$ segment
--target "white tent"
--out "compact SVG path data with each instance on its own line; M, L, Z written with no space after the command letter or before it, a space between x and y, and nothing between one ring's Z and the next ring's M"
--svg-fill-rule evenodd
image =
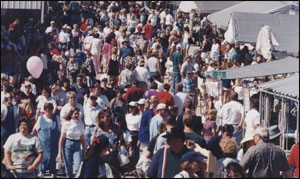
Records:
M299 13L299 4L293 3L289 1L246 1L214 13L207 16L208 20L219 27L219 28L226 29L227 26L232 12L244 12L255 13L276 14L281 14L298 15Z
M275 50L280 51L294 52L298 52L299 48L299 16L295 16L278 14L269 14L253 13L249 13L233 12L229 22L228 28L224 35L227 42L234 43L256 43L259 33L261 29L264 25L268 25L272 30L273 33L276 38L279 45L278 47L275 47Z
M192 11L193 9L201 13L213 13L219 11L237 4L241 3L243 1L181 1L179 5L179 10L184 11L182 12L188 13Z

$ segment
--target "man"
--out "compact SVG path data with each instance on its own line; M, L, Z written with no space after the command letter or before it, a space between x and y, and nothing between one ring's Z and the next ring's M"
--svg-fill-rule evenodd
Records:
M158 114L157 114L151 119L150 123L149 132L150 140L156 136L158 132L158 130L163 121L164 116L165 118L166 109L166 105L162 103L158 104L157 108Z
M215 38L211 41L213 42L211 49L211 59L216 62L218 62L220 54L220 46L217 42Z
M225 124L221 129L221 136L216 136L212 138L210 142L208 142L208 148L212 153L215 157L216 155L217 160L222 158L224 157L222 151L221 146L220 148L219 144L221 140L221 139L226 138L232 138L233 133L234 129L232 125L229 125Z
M244 108L242 104L238 102L238 94L235 92L231 91L230 97L231 99L231 101L225 104L221 109L218 114L219 120L220 118L222 122L222 126L225 124L233 125L234 129L234 131L233 135L236 139L238 145L240 145L240 142L242 138L242 134L241 129L243 123L244 117Z
M124 99L128 102L126 103L130 103L132 101L137 101L142 98L144 93L142 89L138 87L139 83L139 81L135 80L133 80L132 83L132 87L129 88L126 93L124 97Z
M179 128L174 127L163 136L167 139L167 144L169 145L157 151L153 157L150 165L147 172L147 177L152 178L171 178L181 171L181 158L184 154L188 152L189 150L184 144L185 136L183 132L178 129Z
M244 168L245 171L249 169L248 178L281 178L280 171L284 173L286 178L292 178L291 170L289 168L288 161L287 161L285 153L280 147L268 142L269 138L269 132L267 128L260 127L255 129L254 140L256 145L250 148L245 154L239 164Z
M180 72L181 67L183 62L183 58L181 52L181 46L182 45L178 44L176 46L176 51L174 52L173 53L171 57L172 57L173 65L173 83L172 87L174 91L175 94L176 92L176 84L180 82L181 81Z
M156 96L157 96L159 100L159 104L160 103L166 104L167 108L169 106L173 106L175 104L174 101L172 94L169 92L170 88L170 85L167 83L166 82L163 86L163 91L157 93Z
M255 94L250 97L250 101L252 105L252 109L251 110L247 112L245 119L246 131L249 130L257 128L260 124L260 120L259 105L259 96Z
M193 66L191 62L192 58L191 56L187 56L185 59L185 61L182 65L181 69L180 73L181 71L181 77L184 78L186 77L188 71L193 71Z
M149 128L152 117L153 119L154 113L154 109L155 111L158 104L158 100L156 96L151 96L150 101L149 99L150 106L151 107L144 112L143 112L141 121L140 125L139 134L139 139L138 144L140 147L140 158L136 166L137 169L142 169L143 163L145 162L144 158L145 159L146 152L150 141L149 136Z
M144 27L145 38L148 40L151 40L151 33L154 27L152 26L151 21L152 20L148 20L146 25Z
M60 31L58 39L59 41L59 45L58 47L61 51L62 49L65 50L69 49L70 39L70 35L67 31L67 27L68 27L66 23L62 28L61 33Z
M183 93L187 93L191 99L193 103L193 106L197 105L196 104L196 103L195 99L197 90L194 79L193 80L195 72L193 71L188 71L186 76L183 81Z
M149 48L149 43L148 39L146 39L145 35L145 31L142 31L141 34L140 38L138 40L139 47L142 51L143 54L146 54L147 52L148 46Z
M183 105L184 103L187 98L190 98L188 94L187 93L183 93L183 84L181 83L177 83L179 84L176 84L177 93L173 96L174 100L174 102L178 107L178 112L180 115L183 111L184 105Z
M55 22L53 21L51 21L50 24L49 28L48 26L47 29L45 31L46 34L48 34L54 30L55 30L56 34L59 34L59 32L57 28L55 26Z
M101 40L99 38L99 33L94 33L93 37L94 37L91 41L91 48L90 52L93 57L93 62L96 74L98 74L100 71L100 60L101 50L103 45Z
M144 67L145 61L144 59L140 59L138 62L138 66L134 69L133 74L133 79L135 79L139 81L140 83L139 85L145 92L148 88L149 81L150 77L150 74L147 68Z
M92 135L94 131L94 129L96 125L96 120L97 116L101 109L101 106L97 104L96 99L97 101L97 97L98 98L96 94L92 93L89 98L90 98L90 104L88 105L84 105L84 114L87 114L83 117L85 117L84 121L85 123L85 131L84 136L85 134L85 139L87 146L89 146L91 142L90 140Z
M83 97L88 94L89 94L89 90L87 86L83 84L83 76L80 74L79 74L76 79L76 82L78 83L75 83L70 87L73 88L76 90L77 96L76 98L77 102L81 104L82 106L83 104Z
M75 81L76 77L79 72L79 64L75 59L75 54L71 54L71 56L67 64L67 76L68 78L71 82L71 84L75 83Z

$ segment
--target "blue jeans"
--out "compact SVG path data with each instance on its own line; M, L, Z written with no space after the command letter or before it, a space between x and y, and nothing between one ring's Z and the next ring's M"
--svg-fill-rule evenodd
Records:
M27 173L22 173L12 172L12 173L15 177L16 178L37 178L36 172L34 171L35 172Z
M239 132L236 126L232 126L234 127L233 137L234 137L236 141L238 146L240 146L240 143L242 139L242 130L240 131Z
M67 139L66 140L63 147L63 155L65 167L67 178L74 178L75 174L77 173L80 166L81 160L81 154L80 141L76 141ZM74 163L74 168L73 165L73 161Z
M85 131L84 132L85 140L88 148L89 144L90 146L91 141L91 137L94 131L94 128L96 127L85 126Z
M174 94L176 93L176 84L180 83L181 81L181 77L179 72L173 72L172 86Z

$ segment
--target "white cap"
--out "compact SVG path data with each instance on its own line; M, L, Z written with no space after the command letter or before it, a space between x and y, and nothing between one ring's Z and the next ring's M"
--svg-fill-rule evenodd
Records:
M137 102L133 101L132 100L129 104L129 106L137 107Z
M51 21L50 24L56 23L55 22L55 21Z
M137 103L140 105L144 105L146 101L144 98L141 98Z
M161 103L159 104L158 105L156 110L166 109L166 104Z
M181 47L182 49L181 44L177 44L176 47L177 49L181 49Z

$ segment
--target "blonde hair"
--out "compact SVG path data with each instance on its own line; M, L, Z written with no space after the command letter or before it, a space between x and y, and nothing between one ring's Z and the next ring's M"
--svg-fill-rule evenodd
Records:
M216 120L217 113L217 110L215 109L210 109L207 113L205 118L207 119L205 120L214 121Z
M236 139L230 138L222 138L219 144L219 145L221 148L223 153L226 154L232 155L236 154L237 150L237 144L235 140Z
M76 93L73 91L69 91L66 96L69 100L71 97L76 97Z
M22 102L24 106L23 105L24 111L30 111L28 112L33 113L34 112L34 108L32 103L30 99L22 99Z

